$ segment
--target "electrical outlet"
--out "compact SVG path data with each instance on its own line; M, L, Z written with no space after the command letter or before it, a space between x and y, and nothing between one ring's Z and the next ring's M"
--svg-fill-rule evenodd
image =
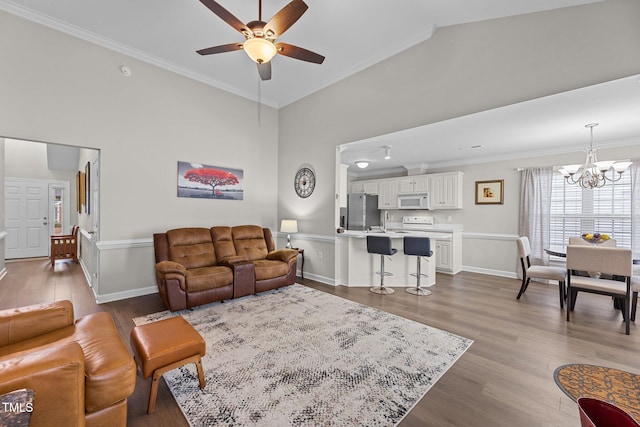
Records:
M448 222L451 222L452 220L452 216L447 216L447 218L446 218Z
M319 260L323 260L323 251L318 251L318 258Z

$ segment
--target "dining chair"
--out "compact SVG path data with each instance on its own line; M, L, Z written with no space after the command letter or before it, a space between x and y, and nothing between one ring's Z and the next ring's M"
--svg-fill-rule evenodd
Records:
M567 271L563 268L559 267L536 265L531 265L530 259L531 251L530 240L525 236L517 238L518 251L522 270L522 282L520 290L517 297L518 301L525 292L531 279L541 279L558 281L560 305L562 309L566 298L565 285Z
M635 322L636 313L637 307L638 294L640 293L640 275L638 275L634 267L634 274L631 279L632 303L631 316L630 320Z
M630 335L631 278L633 274L632 251L628 248L606 247L587 245L568 245L567 250L567 321L570 321L570 312L574 310L578 291L610 296L618 300L625 324L625 334ZM579 276L574 274L581 271L592 272L589 276ZM608 275L616 278L604 278Z

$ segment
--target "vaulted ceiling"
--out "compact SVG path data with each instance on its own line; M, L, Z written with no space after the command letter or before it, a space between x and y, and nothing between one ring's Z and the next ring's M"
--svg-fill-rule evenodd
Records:
M593 3L599 0L458 0L453 1L427 0L382 1L378 0L305 0L310 9L278 40L311 50L327 57L322 65L317 65L278 55L272 60L272 80L260 83L255 64L242 51L205 56L196 55L197 50L213 46L244 41L243 36L213 13L198 0L163 1L145 0L58 0L54 1L32 0L0 0L1 9L193 78L250 99L257 99L259 83L261 102L279 108L357 72L429 38L438 27ZM258 0L215 0L243 23L258 19ZM290 0L263 0L263 20L267 21L287 4Z

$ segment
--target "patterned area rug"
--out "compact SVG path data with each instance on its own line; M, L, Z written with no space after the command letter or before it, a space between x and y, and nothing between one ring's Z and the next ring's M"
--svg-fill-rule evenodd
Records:
M640 422L640 375L606 367L584 364L567 364L557 368L554 373L554 378L559 388L575 401L580 397L586 397L595 398L606 401L619 407Z
M202 334L207 343L207 355L202 359L207 382L204 390L199 389L195 367L191 364L165 374L164 378L190 424L196 426L390 426L397 424L432 386L472 344L471 340L301 285L296 284L278 290L174 313L168 311L134 319L135 324L142 324L180 314Z

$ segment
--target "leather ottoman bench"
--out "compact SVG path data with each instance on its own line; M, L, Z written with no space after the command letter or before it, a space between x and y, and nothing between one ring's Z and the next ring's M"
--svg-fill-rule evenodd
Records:
M205 379L201 361L201 357L205 355L206 349L206 343L200 334L181 316L177 316L151 323L134 327L130 336L136 362L142 371L144 379L152 376L152 380L147 413L152 413L155 408L159 379L165 373L189 363L195 363L197 370L201 389L205 387Z

